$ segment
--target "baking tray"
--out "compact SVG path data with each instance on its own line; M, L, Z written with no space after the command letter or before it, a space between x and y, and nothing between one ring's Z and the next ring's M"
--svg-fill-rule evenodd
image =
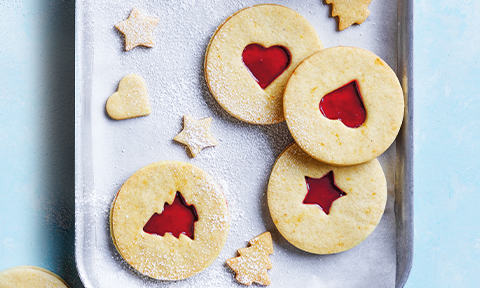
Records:
M369 7L371 14L365 22L342 31L337 31L337 21L329 16L332 8L319 0L289 0L268 2L284 5L297 11L313 25L326 48L340 45L361 47L376 53L395 70L404 90L406 107L404 122L395 143L379 158L387 178L388 196L386 211L376 230L362 243L348 251L332 255L314 255L299 250L284 240L272 223L266 203L266 191L269 174L276 158L292 140L285 123L265 126L251 125L234 119L219 106L208 91L203 74L203 58L209 40L218 25L231 14L242 8L263 2L228 0L181 0L135 1L86 0L76 2L76 104L75 125L76 140L75 158L76 204L75 237L77 269L85 287L243 287L234 280L234 274L225 265L225 260L236 256L236 250L246 246L250 239L267 230L272 232L275 253L269 256L274 268L268 272L274 287L403 287L411 270L413 246L413 0L373 1ZM186 280L171 282L152 279L139 274L124 261L115 249L111 241L108 220L110 205L123 182L140 167L162 160L176 160L192 163L212 175L222 187L230 207L231 227L226 243L219 257L204 271ZM117 90L119 80L129 73L137 73L146 80L152 106L152 115L121 121L112 120L105 114L105 103L108 97ZM122 35L114 28L114 24L126 19L133 7L137 7L146 15L161 19L154 35L156 43L154 48L138 48L124 52ZM204 150L195 158L189 158L182 146L171 139L182 130L182 118L185 113L197 119L212 117L212 133L220 144Z

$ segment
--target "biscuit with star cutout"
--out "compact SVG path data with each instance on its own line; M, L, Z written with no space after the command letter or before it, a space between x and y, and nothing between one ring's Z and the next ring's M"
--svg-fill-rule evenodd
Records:
M139 9L133 8L131 12L129 17L125 20L116 24L115 26L125 37L125 50L128 51L132 49L137 46L154 47L153 35L153 31L155 27L158 23L159 19L152 17L147 17L143 15Z
M372 0L326 0L326 4L332 4L332 17L338 16L339 22L339 30L343 30L349 27L353 24L360 24L364 22L371 12L367 9L371 1Z
M196 120L188 115L184 115L184 128L178 135L174 137L174 140L187 146L192 156L194 157L203 149L209 147L216 146L217 142L210 132L210 129L212 120L211 118L207 118L200 120Z
M316 254L328 254L342 252L354 247L362 242L374 231L383 215L387 199L387 187L385 175L377 159L362 164L349 166L334 166L316 160L300 149L301 148L295 143L285 149L276 161L269 179L267 194L268 205L273 222L283 237L294 246L302 250Z

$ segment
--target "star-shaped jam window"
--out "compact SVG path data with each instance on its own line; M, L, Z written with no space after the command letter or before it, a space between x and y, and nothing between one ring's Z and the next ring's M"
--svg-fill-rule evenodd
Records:
M210 132L210 129L212 120L211 118L207 118L200 120L196 120L188 115L184 115L184 128L179 134L174 137L174 140L187 146L190 151L192 156L194 157L203 149L207 147L211 147L217 145L217 142Z
M116 24L115 26L125 37L125 50L128 51L137 46L154 47L153 36L153 31L155 27L158 23L159 19L151 17L147 17L142 14L139 9L133 8L128 18L125 20Z
M154 213L145 225L143 229L146 233L163 236L167 233L171 233L174 237L178 238L183 233L191 239L194 239L194 224L198 219L198 215L194 205L188 205L180 192L177 192L174 201L170 204L165 202L162 213Z
M334 201L341 197L347 194L339 188L336 184L334 178L334 174L332 170L320 178L313 178L306 176L305 177L307 189L307 193L305 199L303 200L303 204L316 204L328 215L331 207Z

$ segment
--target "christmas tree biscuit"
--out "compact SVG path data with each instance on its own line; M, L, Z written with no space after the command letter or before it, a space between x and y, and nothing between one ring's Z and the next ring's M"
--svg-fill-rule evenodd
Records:
M236 275L236 280L242 284L250 286L253 282L263 285L270 285L271 282L266 271L272 268L272 265L268 257L268 255L273 253L273 246L270 232L267 231L249 241L250 247L242 248L238 250L238 257L228 259L226 262L231 269L235 271Z
M326 0L326 4L332 4L332 17L338 16L339 22L339 30L343 30L349 27L354 23L359 24L363 23L371 12L367 9L371 1L372 0Z

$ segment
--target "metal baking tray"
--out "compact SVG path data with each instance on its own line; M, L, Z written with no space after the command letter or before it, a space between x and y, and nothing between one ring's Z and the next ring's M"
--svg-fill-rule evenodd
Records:
M395 70L404 90L406 105L404 122L396 141L379 159L386 174L389 194L385 213L376 230L362 243L350 250L332 255L314 255L299 250L287 242L277 231L270 217L266 203L266 191L269 175L275 159L292 140L285 123L265 126L251 125L232 118L219 106L208 91L203 74L203 58L210 37L223 20L241 8L261 3L255 0L168 0L146 1L87 0L76 2L76 66L75 158L76 203L75 238L77 270L85 287L243 287L234 280L234 273L225 266L225 260L236 256L237 249L245 247L250 239L267 230L273 232L274 252L270 257L274 267L268 272L274 287L404 287L412 265L413 233L413 0L373 1L369 7L371 14L363 24L353 26L343 31L338 31L336 18L330 17L331 7L320 0L275 0L271 2L292 8L305 17L315 28L326 48L340 45L361 47L376 53ZM222 187L230 207L231 227L226 243L219 257L204 271L186 280L171 282L152 279L139 274L124 261L113 246L109 229L109 209L116 193L124 181L142 166L162 160L176 160L192 163L212 175ZM137 73L146 80L152 105L152 115L121 121L112 120L105 114L105 104L108 97L117 90L119 80L129 73ZM139 8L145 15L160 18L160 23L155 29L155 48L136 48L125 53L122 36L113 25L126 19L133 7ZM197 119L212 117L212 133L219 143L216 147L204 149L196 158L189 158L183 147L171 139L182 130L182 118L185 113Z

